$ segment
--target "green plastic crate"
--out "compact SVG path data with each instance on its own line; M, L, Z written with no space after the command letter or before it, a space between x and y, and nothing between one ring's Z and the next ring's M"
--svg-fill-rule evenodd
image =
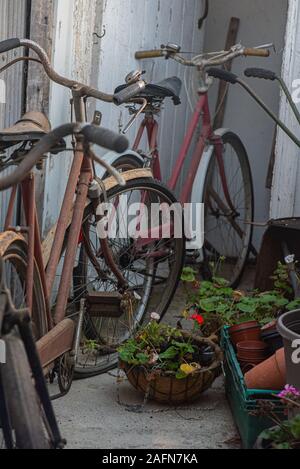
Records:
M279 391L247 389L245 383L243 374L236 356L235 351L231 343L229 333L229 328L225 327L222 332L222 347L224 351L224 363L225 383L226 395L230 405L236 425L239 431L244 449L252 449L260 433L266 429L275 425L270 419L251 415L251 413L259 408L258 404L260 400L267 400L272 402L276 405L274 411L281 419L285 419L284 406L280 401L274 398L274 394L278 394Z

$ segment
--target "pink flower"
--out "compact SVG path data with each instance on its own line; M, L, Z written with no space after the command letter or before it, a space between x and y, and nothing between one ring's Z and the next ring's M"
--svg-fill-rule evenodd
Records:
M298 390L293 386L287 384L282 392L279 394L279 398L291 398L300 397L300 391Z

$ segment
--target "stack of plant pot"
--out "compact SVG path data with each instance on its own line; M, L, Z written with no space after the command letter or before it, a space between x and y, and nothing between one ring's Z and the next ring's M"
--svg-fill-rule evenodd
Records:
M237 356L242 369L243 373L245 373L258 365L263 362L267 358L268 354L268 348L266 344L261 341L258 340L254 341L245 341L237 343Z
M243 372L245 376L245 382L248 389L269 390L282 390L286 382L286 373L285 354L281 337L276 330L276 322L263 329L257 321L249 321L249 322L237 325L230 328L230 332L231 340L237 351L237 356Z
M285 355L284 348L282 348L277 351L269 358L250 370L245 375L245 382L248 389L275 390L282 390L286 383L286 370Z
M284 348L280 348L268 359L246 373L245 378L246 385L250 389L282 389L287 383L300 389L300 310L296 310L291 312L286 313L279 318L277 324L277 330L283 340ZM273 339L278 340L275 329L273 332ZM272 337L271 333L268 338ZM279 341L276 346L280 345Z

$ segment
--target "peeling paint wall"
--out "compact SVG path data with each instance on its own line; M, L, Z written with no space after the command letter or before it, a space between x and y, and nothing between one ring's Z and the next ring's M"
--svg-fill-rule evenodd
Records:
M202 50L203 32L198 31L198 20L202 11L202 0L55 0L55 25L53 63L59 73L91 84L99 89L111 93L116 86L124 82L125 75L133 69L141 67L147 69L147 81L156 81L175 75L183 78L184 68L172 61L150 61L142 64L135 61L134 54L136 49L158 47L163 43L172 41L181 45L183 50L197 53ZM182 105L176 108L171 102L167 102L161 120L161 150L163 161L164 177L168 177L185 130L190 112L185 91L182 90ZM50 157L47 163L44 208L44 233L48 230L56 220L61 201L63 196L71 159L69 153L55 157ZM50 119L54 127L70 120L69 92L58 85L52 85L50 101ZM114 130L119 131L119 124L128 121L128 114L125 108L117 108L113 105L91 101L88 108L88 116L90 120L95 107L103 112L103 125ZM135 128L128 137L132 140Z
M252 46L274 42L276 49L276 54L272 52L268 59L253 57L237 58L232 65L232 71L245 80L264 100L274 113L278 116L280 92L277 85L270 81L254 79L247 79L244 75L244 70L248 67L260 67L272 70L279 74L282 66L282 52L284 45L284 40L287 12L287 0L254 0L250 1L230 0L210 0L210 12L206 26L205 50L219 50L224 47L229 22L231 17L236 17L240 19L239 31L237 40L246 46ZM255 203L255 221L264 222L269 219L270 199L270 192L266 187L266 180L273 142L275 125L266 113L262 111L254 100L240 86L230 86L224 122L224 127L229 128L238 134L246 147L250 161L254 185ZM209 94L212 110L214 110L219 83L217 79ZM254 242L258 249L263 232L263 228L254 228Z
M54 21L55 27L52 63L56 71L60 74L88 84L91 82L91 76L93 41L93 25L95 24L97 8L97 0L55 0L55 17ZM62 199L65 191L67 178L69 173L72 157L71 152L66 152L57 156L50 156L47 161L44 197L44 209L43 232L47 232L55 222L59 213ZM52 84L50 96L50 111L49 116L53 127L71 121L71 111L70 102L71 94L69 90L56 84Z
M276 150L276 160L274 172L271 205L271 217L276 218L296 216L300 217L300 165L299 160L300 152L298 147L279 129ZM282 70L282 75L287 84L289 89L293 92L293 81L300 78L300 0L289 0L289 6L283 63ZM298 138L300 138L300 133L299 124L296 119L284 96L282 96L280 107L280 117L290 130L295 133ZM300 106L298 102L298 110L300 110Z
M98 79L98 87L109 92L118 85L124 83L125 76L132 70L139 69L146 70L145 79L149 82L156 82L175 75L183 80L186 69L172 60L157 59L140 62L134 59L135 50L159 48L161 44L171 42L179 44L184 52L191 52L198 53L202 51L203 43L203 32L198 30L198 20L202 12L202 0L103 0L103 7L101 32L104 36L94 51L95 60L100 56ZM183 138L191 111L188 104L186 91L183 86L182 93L182 104L175 108L171 100L166 100L164 109L160 119L160 149L162 162L163 176L165 180L169 177ZM123 107L119 108L103 104L97 106L103 113L103 125L118 131L118 125L126 123L129 119L127 110ZM128 135L130 141L133 141L137 129L135 125ZM191 76L189 71L188 81Z
M0 75L1 81L1 88L0 111L0 129L8 127L21 117L23 105L23 64L18 64ZM0 41L12 37L24 37L26 29L26 0L0 0ZM3 226L9 198L10 191L6 191L0 194L0 217L1 227ZM11 52L0 55L0 68L20 53L16 50Z
M91 68L93 47L93 28L96 22L97 0L74 0L73 17L73 48L74 52L73 59L73 66L72 75L74 79L88 84L90 83Z

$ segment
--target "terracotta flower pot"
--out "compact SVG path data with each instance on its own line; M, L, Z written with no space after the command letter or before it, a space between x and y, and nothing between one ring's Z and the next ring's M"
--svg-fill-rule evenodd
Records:
M264 342L260 341L244 341L246 342L241 342L237 344L237 355L242 371L244 374L262 362L267 359L268 353L268 347Z
M230 337L233 344L235 347L239 342L248 341L260 341L261 331L261 327L257 321L250 321L245 323L232 326L229 330Z
M283 348L276 352L273 356L261 363L251 370L245 374L245 382L248 389L273 390L279 390L283 389L286 383L286 375L285 354Z
M251 362L247 361L249 360L243 361L245 360L239 360L239 362L242 372L244 375L251 370L261 363L262 363L262 360L251 360Z

